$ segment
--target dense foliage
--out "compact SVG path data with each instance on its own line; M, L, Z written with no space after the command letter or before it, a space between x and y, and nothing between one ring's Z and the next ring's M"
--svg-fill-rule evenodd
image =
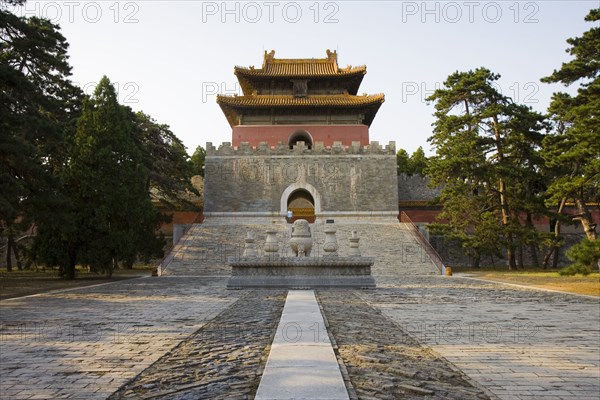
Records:
M444 207L439 217L444 222L431 225L433 230L460 244L476 266L483 255L499 256L503 250L510 270L523 265L523 249L529 249L534 264L538 263L537 250L545 244L551 248L544 259L544 267L553 253L556 261L558 249L561 245L560 223L580 222L587 239L567 254L578 264L598 264L596 227L588 207L600 201L600 28L595 26L580 37L566 41L572 46L566 51L575 57L542 81L547 82L560 82L566 85L581 82L576 96L555 92L546 117L500 93L495 82L501 77L485 68L450 74L443 86L427 99L435 104L435 120L433 134L429 139L437 153L428 160L426 171L433 184L443 187L439 202ZM543 235L534 228L533 219L544 216L551 219L554 232L550 235ZM600 10L591 10L586 20L594 22L600 20ZM575 206L576 214L564 214L567 203ZM401 165L409 165L405 155Z
M0 6L0 233L7 247L7 268L11 270L14 255L20 268L22 258L60 267L63 276L74 278L76 263L110 275L116 265L131 266L137 258L161 257L163 241L155 232L163 218L152 204L152 194L168 204L178 201L185 191L196 192L191 185L192 168L184 146L166 125L159 124L146 114L136 112L118 103L114 88L106 76L102 79L91 97L85 97L82 91L70 81L71 68L68 62L68 44L57 26L47 20L35 17L18 17ZM20 240L31 236L32 231L37 232L33 246L21 246ZM24 1L13 0L5 3L20 4Z
M397 153L397 172L400 176L400 174L405 174L409 176L416 175L423 176L428 162L428 158L426 157L422 147L420 146L410 157L407 152L407 151L403 149L399 149Z

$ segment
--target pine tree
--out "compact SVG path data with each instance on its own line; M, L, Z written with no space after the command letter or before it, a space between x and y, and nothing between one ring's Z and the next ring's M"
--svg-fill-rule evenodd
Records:
M76 211L75 217L79 244L79 261L90 266L92 270L105 272L109 277L118 261L130 266L140 253L156 253L161 246L154 233L160 220L158 212L153 208L148 195L148 170L144 164L142 154L134 139L135 129L128 110L118 103L116 93L108 78L102 77L92 97L84 102L82 115L78 121L73 146L70 152L71 159L64 183L70 190Z
M560 92L554 94L548 111L555 125L555 131L544 140L544 156L547 165L557 176L548 189L550 203L556 204L565 199L576 204L578 215L574 218L580 221L588 240L596 240L596 228L585 201L598 201L600 197L600 28L597 26L584 33L582 37L566 40L571 46L567 51L574 59L562 65L561 70L556 70L549 76L542 79L543 82L560 82L567 86L577 82L582 82L575 96ZM587 15L586 21L594 22L600 20L600 9L594 9Z
M204 177L204 173L205 153L206 155L205 149L201 146L197 146L192 156L191 157L190 162L192 167L192 171L194 175L200 175Z
M479 214L479 218L468 217L472 224L458 228L478 233L483 237L492 237L493 233L482 231L482 227L494 228L489 222L489 212L498 215L507 256L509 269L516 268L516 250L521 245L518 195L518 183L526 173L527 168L537 168L533 155L540 140L543 117L528 108L514 103L511 99L503 95L493 85L500 76L480 67L474 71L452 73L445 82L445 88L436 90L427 100L435 102L436 111L433 136L429 140L437 151L436 156L431 158L426 171L435 185L443 186L442 198L444 209L455 216L454 223L458 223L461 217L450 209L459 206L456 197L480 207L472 207L472 213ZM527 155L528 159L518 164L514 161ZM490 240L478 240L483 244L490 244ZM483 252L480 243L478 253ZM490 248L488 252L493 253L494 249ZM520 149L529 149L525 153ZM479 220L482 226L477 226Z
M0 7L0 230L0 235L5 236L9 245L7 268L11 269L11 249L16 249L15 235L29 227L33 223L40 224L55 217L56 210L62 209L62 198L57 190L56 174L64 160L64 144L65 132L72 128L72 123L79 113L82 94L69 80L71 72L67 54L68 44L56 25L44 19L19 17ZM9 4L22 4L22 1L10 1Z
M409 176L416 175L424 176L424 172L427 166L427 162L428 160L421 146L410 156L407 151L403 149L399 149L396 156L397 158L397 174L405 174Z
M184 145L170 129L168 125L158 123L148 115L138 111L130 117L135 123L134 139L143 156L143 162L148 171L148 190L155 200L163 204L170 209L174 209L182 204L193 207L184 197L186 192L198 194L197 190L191 185L191 178L193 174L193 167Z
M423 176L425 170L427 166L427 158L421 146L420 145L416 151L411 155L410 160L410 173L413 175L418 175Z
M402 149L398 149L396 157L397 157L397 171L398 175L403 174L411 175L410 174L410 158L406 150Z
M592 9L585 19L590 22L596 22L595 26L586 32L581 37L566 39L570 46L566 51L575 58L570 61L562 64L561 68L541 80L548 83L559 82L567 86L576 83L581 84L575 96L560 92L554 94L548 111L555 127L554 132L544 140L543 155L547 166L554 175L554 179L548 187L548 203L554 205L559 204L559 213L567 202L574 202L578 213L572 218L580 222L589 241L598 240L595 224L586 202L600 202L600 28L597 23L600 19L600 9ZM600 260L596 261L600 270Z

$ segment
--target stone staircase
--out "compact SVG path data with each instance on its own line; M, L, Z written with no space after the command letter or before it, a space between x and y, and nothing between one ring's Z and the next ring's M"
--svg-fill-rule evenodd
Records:
M282 256L290 256L289 241L291 225L287 224L283 218L274 221L268 218L239 218L213 217L206 219L204 223L193 225L174 248L162 267L161 275L182 276L229 276L231 271L227 263L228 257L242 255L246 231L254 231L260 255L266 236L266 231L270 229L276 230ZM374 278L399 277L407 275L433 275L441 274L406 225L389 218L367 217L344 217L334 219L340 255L346 255L349 251L349 238L354 229L360 238L360 248L362 255L375 257L375 263L371 270ZM322 248L324 237L325 220L319 219L315 224L311 224L314 245L311 256L323 256Z

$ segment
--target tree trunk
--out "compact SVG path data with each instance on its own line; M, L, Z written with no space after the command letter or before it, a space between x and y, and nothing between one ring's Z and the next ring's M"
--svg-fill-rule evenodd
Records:
M112 262L107 266L106 271L106 278L111 278L114 270L117 269L118 269L118 262L114 256L113 255Z
M518 259L518 264L521 269L525 269L524 259L524 255L523 246L521 245L518 246L518 251L517 255Z
M514 244L512 232L510 232L509 227L510 218L508 206L505 195L506 189L504 180L500 177L499 183L500 203L501 207L502 219L502 224L505 230L504 235L506 241L507 251L507 257L509 270L516 269L516 265Z
M507 255L509 270L516 269L515 253L514 249L513 236L509 229L510 216L510 212L506 196L506 181L500 176L498 190L500 197L500 203L502 218L502 224L505 230L504 236L505 236L507 248ZM497 115L493 115L493 126L495 138L498 162L500 164L502 164L504 157L501 142L501 136L498 119Z
M510 233L506 233L505 236L507 243L507 254L508 268L509 270L513 270L517 269L515 254L514 249L512 242L512 234Z
M532 266L536 268L539 268L540 266L538 255L537 246L533 243L531 244L530 245L530 253L532 262Z
M537 245L534 240L531 240L529 245L532 265L536 268L539 268L539 262L537 252ZM531 212L527 211L526 216L526 225L528 229L532 232L536 232L534 225L533 226L532 216Z
M547 267L550 257L555 253L555 258L553 262L554 267L556 267L557 263L559 247L558 243L560 234L560 220L554 220L554 244L549 250L544 259L543 265L543 269L547 269ZM557 211L557 214L562 214L567 198L562 198ZM552 224L552 220L550 223Z
M12 272L12 248L14 244L14 240L13 235L9 233L7 237L7 247L6 258L7 272Z
M586 206L584 201L582 197L575 198L575 203L577 208L578 214L574 219L580 221L586 235L587 239L591 241L597 239L596 229L596 225L593 221L590 213Z
M472 263L472 268L480 268L480 255L478 254L473 258Z
M549 248L549 249L544 257L543 262L543 269L546 270L548 269L548 266L550 259L554 253L556 249L555 245Z
M596 224L594 223L590 213L585 204L582 196L575 198L575 203L577 208L578 214L575 220L579 220L581 223L587 238L590 242L597 239ZM598 270L600 271L600 260L597 261Z
M76 257L76 253L74 250L70 250L69 253L69 259L68 264L64 273L65 278L71 280L75 278Z
M17 265L17 269L20 271L24 270L23 269L22 263L20 258L18 244L15 242L13 242L13 247L12 245L14 256L15 254L15 258Z
M553 260L552 268L555 269L557 268L559 259L560 252L560 248L558 247L556 247L555 250Z

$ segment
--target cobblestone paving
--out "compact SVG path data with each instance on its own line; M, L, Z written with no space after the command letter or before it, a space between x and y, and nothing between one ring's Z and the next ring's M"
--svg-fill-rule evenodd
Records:
M428 345L501 399L600 399L600 299L483 282L464 278L422 277L408 277L389 281L374 291L361 292L357 294L393 320L405 331L422 343Z
M285 303L286 291L257 291L244 292L243 297L172 350L109 398L113 400L122 399L222 399L252 399L257 390L263 368Z
M466 376L454 368L445 360L426 347L422 347L418 342L404 332L390 319L383 315L352 292L328 291L318 291L318 298L327 320L331 334L337 343L338 353L346 367L349 379L358 399L423 399L490 399L483 390L473 385Z
M104 399L109 395L234 302L242 293L224 290L225 280L201 278L141 278L104 285L23 298L0 301L0 399Z

